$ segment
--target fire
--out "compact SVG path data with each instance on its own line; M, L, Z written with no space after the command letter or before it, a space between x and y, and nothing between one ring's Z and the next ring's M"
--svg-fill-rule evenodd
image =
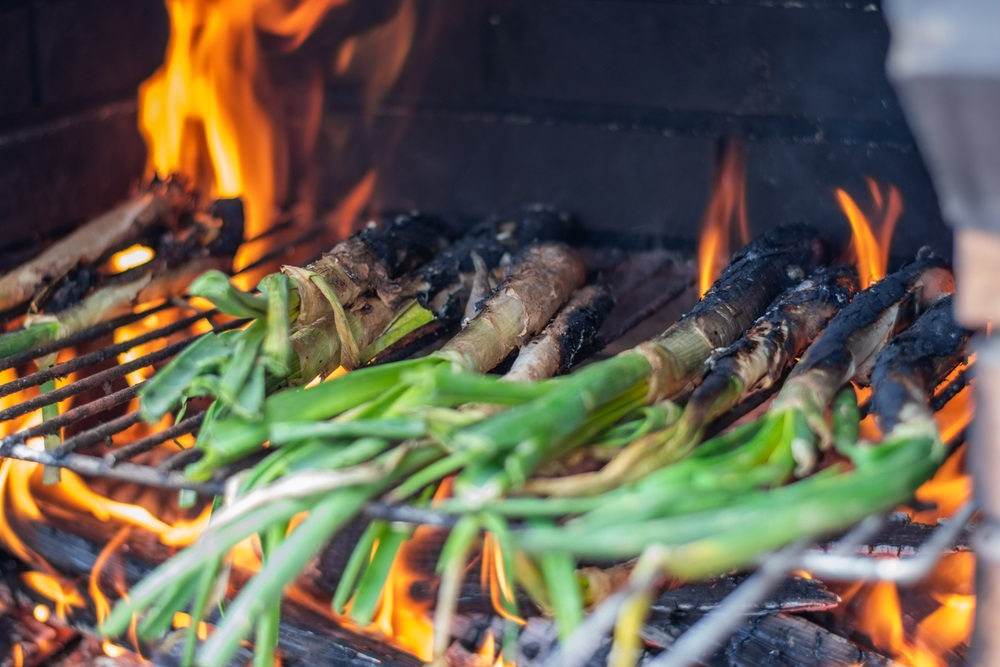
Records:
M48 605L40 604L33 607L33 616L39 623L45 623L50 619L51 611Z
M75 608L80 608L84 606L83 600L76 588L70 583L54 576L32 570L21 575L22 581L27 585L55 603L55 615L61 620L66 620L70 611Z
M163 65L140 87L140 127L149 148L149 168L159 175L180 173L191 176L213 196L243 196L247 214L247 234L252 238L268 227L282 187L280 162L283 150L278 144L272 110L266 104L273 84L262 57L260 35L263 31L286 39L285 48L296 48L313 30L328 10L346 0L317 0L294 3L260 0L167 0L171 31Z
M492 534L487 533L484 538L482 552L482 559L481 582L483 587L489 590L493 609L499 615L520 625L526 624L525 620L508 612L504 603L512 603L515 599L514 592L505 569L503 556L499 544Z
M422 526L415 530L413 536L402 544L394 560L385 584L382 599L373 624L385 637L390 638L394 644L426 663L433 659L433 628L430 616L431 598L424 601L414 599L411 593L415 585L427 580L427 575L419 572L411 564L427 539L436 530Z
M151 260L154 255L154 251L150 248L146 246L137 244L116 253L111 257L110 266L114 272L120 273L144 264Z
M970 592L974 574L974 556L970 553L957 553L945 557L921 586L940 606L917 622L915 630L909 634L904 627L899 591L894 583L888 582L876 582L858 596L862 605L859 617L859 628L867 634L876 648L896 659L897 663L911 667L945 667L948 663L947 654L962 645L967 645L971 635L975 606L975 596Z
M475 655L477 659L476 667L515 667L515 663L504 659L502 652L498 651L493 633L487 630L486 636Z
M847 192L839 188L835 189L835 196L852 229L852 240L849 252L856 262L862 286L867 286L883 278L886 274L892 237L897 223L903 211L902 199L897 188L891 185L887 187L887 194L883 196L882 189L874 179L866 178L872 205L867 215Z
M176 630L190 627L191 621L191 616L183 612L176 612L173 619L173 626ZM196 636L203 641L207 639L210 631L210 627L205 621L200 621L196 629Z
M749 241L749 230L746 201L746 188L745 149L742 143L730 140L724 147L707 206L703 217L698 249L699 295L704 295L728 262L733 249L730 242L733 222L736 222L743 246Z

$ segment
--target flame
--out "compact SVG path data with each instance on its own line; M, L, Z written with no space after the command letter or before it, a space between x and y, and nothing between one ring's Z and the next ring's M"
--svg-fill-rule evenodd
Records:
M116 534L101 551L93 566L88 582L88 592L94 604L98 623L102 622L110 612L110 604L100 587L100 577L110 557L119 550L131 532L131 528L127 526L119 530Z
M247 238L255 237L269 227L277 204L286 186L286 147L278 140L279 128L273 105L269 105L273 84L261 47L262 32L282 38L285 51L297 48L313 31L328 11L347 0L309 0L291 3L274 0L166 0L170 21L170 35L163 65L139 89L139 125L148 146L150 172L162 175L180 173L190 177L210 196L229 197L242 196L245 205Z
M122 647L105 640L102 644L102 650L108 657L115 658L119 657L125 654L126 650Z
M466 664L477 667L516 667L514 662L505 660L501 651L498 651L493 633L488 630L485 638L475 654L475 662L470 661Z
M275 213L288 196L289 176L300 162L309 162L318 137L322 105L322 80L319 76L300 89L281 88L282 97L297 95L286 102L273 92L278 87L262 44L264 39L286 53L299 47L312 33L331 9L344 4L345 0L166 0L170 21L170 35L163 64L139 89L139 126L148 147L148 171L157 175L183 174L209 197L242 197L245 205L247 238L255 238L272 225ZM392 18L364 34L347 38L335 60L334 74L364 81L365 115L370 124L375 108L394 85L408 58L418 18L414 0L404 0ZM256 257L243 247L236 260L237 267L245 266ZM309 211L311 201L299 203ZM297 171L308 171L310 165L302 165ZM296 192L303 199L308 198L304 192ZM305 184L309 177L296 179Z
M84 606L83 600L79 593L73 585L59 578L40 572L32 571L23 573L21 577L23 582L28 586L54 602L56 616L61 620L66 620L70 611L75 608L80 608Z
M866 178L873 207L867 215L847 192L839 188L835 189L835 196L852 229L852 241L848 253L856 261L862 286L867 286L883 278L886 274L892 237L897 223L903 211L902 199L897 188L889 184L887 193L884 197L880 186L874 179Z
M173 620L173 626L176 630L190 627L191 621L191 616L183 612L175 612ZM196 636L202 641L206 640L210 632L210 625L203 621L200 621L196 629Z
M154 255L154 251L150 248L146 246L136 244L130 247L116 253L111 257L110 264L113 271L119 273L123 272L146 263L152 259Z
M860 629L867 634L876 648L892 657L900 664L910 667L945 667L948 663L947 654L962 645L967 645L971 636L975 606L975 596L970 592L974 574L974 556L970 553L958 553L944 557L921 587L941 605L918 622L912 637L906 636L898 590L895 584L888 582L878 582L870 585L859 596L863 605L858 616Z
M515 600L515 595L504 566L503 556L498 542L492 534L487 533L484 537L482 553L482 568L481 577L484 587L488 587L493 608L498 615L519 625L526 625L525 619L512 614L506 610L504 602L510 603Z
M707 206L703 216L698 249L699 295L703 296L728 262L732 251L730 239L735 218L743 246L749 241L749 229L746 202L746 190L745 147L739 141L728 141L724 146Z
M411 594L415 584L426 581L427 575L417 571L411 564L429 536L434 534L434 529L421 526L415 530L413 536L401 545L387 577L383 594L373 625L386 637L391 639L394 644L425 662L433 660L433 628L430 616L431 600L422 601L414 599Z

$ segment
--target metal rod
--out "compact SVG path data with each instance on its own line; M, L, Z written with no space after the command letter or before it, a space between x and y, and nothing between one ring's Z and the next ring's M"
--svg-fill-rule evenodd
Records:
M0 359L0 371L12 368L31 361L37 358L60 350L66 347L91 340L110 333L123 326L134 323L177 304L167 301L163 303L146 310L125 315L80 331L76 333L39 346L36 348Z
M159 471L165 473L183 468L188 464L199 458L202 454L200 450L192 448L177 453L160 462L156 467Z
M204 419L205 414L203 412L179 422L163 430L132 442L104 455L104 459L112 466L145 452L151 450L169 440L184 435L191 433L199 427Z
M18 458L12 454L6 453L6 447L15 444L22 444L33 438L59 432L62 428L80 420L99 414L136 396L140 387L145 383L138 383L80 406L71 409L57 417L47 420L36 426L10 435L0 440L0 456Z
M44 393L15 405L0 412L0 422L6 421L30 413L43 407L63 400L87 390L106 385L106 392L110 389L110 382L121 378L129 373L166 359L174 355L196 339L189 339L171 345L122 365L116 366L83 378L58 389Z
M99 426L80 433L64 441L56 448L50 450L54 456L60 457L106 440L109 445L113 444L111 440L112 436L123 431L140 422L142 416L135 410L105 423Z
M396 504L380 502L371 502L362 510L369 518L397 522L448 528L454 527L461 515L437 512L432 509L417 507L405 504Z
M58 389L43 394L0 411L0 422L10 420L82 392L123 377L127 374L171 357L202 336L198 335L178 342L128 362L83 378ZM217 327L218 332L236 328L244 324L246 320L235 320Z
M951 519L936 530L918 550L915 555L896 558L871 558L854 555L810 552L801 555L795 566L806 570L820 579L863 581L881 580L904 584L917 582L927 576L940 559L962 532L977 509L977 503L971 500L963 504Z
M213 310L199 313L176 321L165 326L142 335L114 345L108 346L87 354L75 357L67 361L22 377L0 386L0 397L12 394L55 378L66 377L71 373L127 351L139 345L162 338L187 328L202 319L209 317L217 311Z
M102 458L75 454L68 454L62 457L55 457L51 452L16 443L0 445L0 452L4 456L37 463L65 468L85 476L110 478L123 480L154 487L170 489L188 489L206 495L221 494L222 486L218 484L192 482L179 472L165 472L149 466L127 463L111 466Z

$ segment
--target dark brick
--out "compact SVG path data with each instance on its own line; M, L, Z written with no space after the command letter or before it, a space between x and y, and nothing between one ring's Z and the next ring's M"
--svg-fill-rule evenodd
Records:
M31 69L28 35L29 34L27 12L22 9L0 10L0 120L20 114L30 109L32 102L32 92Z
M153 72L163 59L167 32L167 20L161 0L37 0L36 8L43 105L61 109L134 97L139 84Z
M142 176L145 150L137 129L134 107L125 105L39 128L23 130L13 135L0 135L0 218L3 222L3 236L0 240L0 249L28 243L100 213L121 200Z
M868 123L870 133L883 134L885 124L902 124L901 111L883 70L889 35L877 3L834 0L815 0L792 4L750 0L658 2L647 0L487 0L471 3L464 0L416 0L421 22L405 69L390 101L432 107L457 103L508 112L529 106L557 105L565 120L598 109L617 109L631 116L660 114L668 122L692 124L687 116L705 113L737 117L809 119L826 123ZM889 127L890 138L910 137Z
M695 241L708 194L716 141L710 137L694 137L603 126L556 125L523 118L421 113L411 116L402 113L379 115L371 135L354 150L335 151L324 145L320 149L327 159L321 178L328 203L335 202L370 165L378 170L375 207L384 210L415 208L472 219L526 201L548 201L577 213L589 230L617 235L624 241L638 237ZM906 208L893 247L894 255L911 257L922 244L930 244L943 254L951 253L951 235L940 217L932 185L916 150L891 146L827 142L793 142L768 139L747 143L748 210L753 234L780 224L800 220L822 227L833 240L842 241L849 237L847 222L834 200L833 189L842 186L863 205L868 201L864 176L899 187ZM342 132L354 122L354 137L366 136L361 122L333 113L326 120Z
M509 94L523 97L741 114L794 114L815 117L884 120L901 118L895 98L885 76L883 64L889 36L881 13L851 9L808 9L784 7L779 3L769 6L718 5L615 0L556 0L544 3L517 0L499 14L494 37L499 54L497 67L505 78Z

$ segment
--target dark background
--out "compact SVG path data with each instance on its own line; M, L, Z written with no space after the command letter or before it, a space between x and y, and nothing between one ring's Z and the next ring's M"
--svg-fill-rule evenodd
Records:
M378 171L374 209L418 208L470 219L524 201L549 201L575 212L590 230L630 243L695 239L721 137L743 137L747 152L748 207L754 232L791 220L813 221L843 239L848 232L831 193L838 185L865 201L865 175L901 188L905 209L893 254L905 257L926 242L950 253L950 236L941 222L932 186L883 70L889 35L878 3L849 0L523 0L416 0L418 20L414 44L401 76L372 119L364 119L362 91L354 84L329 83L319 146L319 201L331 205L373 165ZM30 245L112 205L137 184L143 175L144 149L135 126L135 89L162 61L168 21L160 0L7 0L0 9L0 248ZM365 0L330 16L296 58L316 57L326 69L345 31L393 12L400 0Z

